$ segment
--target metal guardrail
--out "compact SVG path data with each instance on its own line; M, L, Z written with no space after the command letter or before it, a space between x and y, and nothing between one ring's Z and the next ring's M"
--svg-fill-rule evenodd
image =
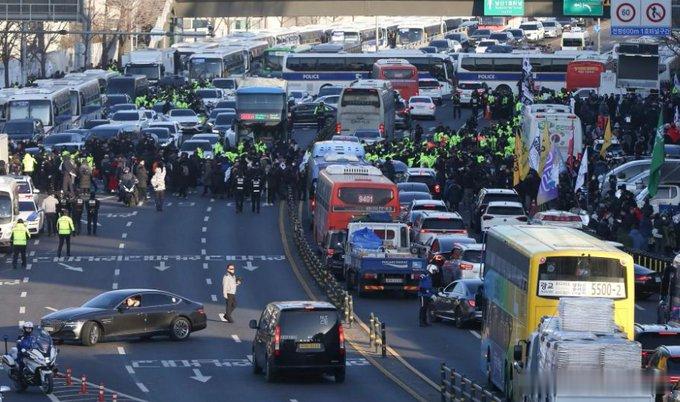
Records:
M382 357L386 357L387 353L386 330L385 323L380 321L374 313L370 313L369 326L369 332L370 346L374 347L377 354L379 348L380 348Z
M671 265L673 261L673 258L668 257L640 250L625 248L624 250L630 254L633 258L635 263L643 266L653 270L659 273L663 272L667 266Z
M441 402L501 402L501 399L495 396L487 390L484 390L480 385L476 384L466 377L456 372L455 369L449 367L443 362L440 369L441 378L440 383Z

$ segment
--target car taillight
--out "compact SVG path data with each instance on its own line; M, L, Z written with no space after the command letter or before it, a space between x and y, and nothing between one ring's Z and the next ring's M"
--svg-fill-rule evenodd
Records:
M429 106L428 104L428 108L433 110L434 108L435 110L435 106L434 104L430 104Z
M474 300L470 299L472 300L467 300L467 304L471 307L476 307L476 303L475 300Z
M645 275L640 275L642 276L638 276L634 279L637 281L647 281L651 279L651 276Z
M426 233L429 231L425 229L421 229L420 232L421 233Z
M330 248L326 250L327 257L328 255L329 257L334 255L335 251L334 249L330 249Z
M198 308L196 311L197 313L201 315L205 315L204 309L202 308Z
M441 189L440 185L438 184L434 186L434 189L435 193L440 193Z
M515 218L519 221L524 222L528 221L527 220L527 217L526 216L523 216Z
M336 125L335 130L338 135L341 131L341 129L342 127L340 123L336 123Z
M463 270L471 270L473 269L473 265L471 264L465 263L461 263L460 265L460 269Z
M423 276L419 273L413 273L415 274L411 274L411 279L416 280L418 280Z
M378 130L381 136L384 136L385 132L385 124L383 123L381 123L378 128Z
M363 276L364 279L377 279L378 277L378 275L374 273L364 273Z
M339 340L340 354L343 355L345 354L345 342L344 329L341 323L338 328L339 336Z
M675 383L679 381L680 380L680 376L669 376L669 380L671 383Z
M274 353L276 357L280 356L280 347L281 333L281 329L279 325L278 324L275 328L274 335Z
M488 220L493 219L493 216L487 215L485 215L483 216L482 217L483 220Z

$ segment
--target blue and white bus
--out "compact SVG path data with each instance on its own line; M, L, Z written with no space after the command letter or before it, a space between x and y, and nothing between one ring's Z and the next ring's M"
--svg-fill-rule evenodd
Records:
M361 79L370 79L375 61L382 59L404 59L417 68L421 78L436 78L442 86L442 93L450 96L454 80L454 63L449 55L439 54L426 54L416 50L388 50L379 52L350 54L345 53L331 54L312 53L300 54L288 54L285 59L282 73L283 79L287 80L289 90L299 90L313 94L317 94L320 88L328 86L348 86L351 82Z
M484 82L491 90L498 89L510 91L516 94L519 92L517 85L522 76L523 59L528 58L531 64L535 85L555 90L559 90L566 86L566 77L567 67L570 62L578 58L583 52L558 52L551 54L546 54L534 52L524 52L520 53L498 54L486 54L460 53L456 65L456 77L459 84L467 84Z

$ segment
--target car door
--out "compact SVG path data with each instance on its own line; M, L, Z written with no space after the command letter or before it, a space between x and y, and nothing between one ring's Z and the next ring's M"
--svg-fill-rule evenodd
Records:
M467 291L465 284L461 281L457 281L455 286L452 292L448 296L448 302L447 306L449 317L454 318L456 314L456 311L460 309L464 312L463 307L461 307L461 303L463 303L466 297Z
M142 301L143 302L141 294L134 294L136 295L131 295L124 299L113 313L112 322L110 327L110 331L106 331L107 335L116 336L122 336L143 333L146 327L146 314L141 306ZM126 300L130 298L139 298L140 301L140 307L128 307L126 304Z
M143 311L146 315L146 327L144 332L149 334L156 333L167 332L170 328L172 322L177 315L177 305L181 301L178 297L158 292L146 293L142 295L143 302L141 306Z
M253 348L254 353L253 358L260 366L264 366L265 364L266 347L269 337L267 333L267 328L269 328L272 315L273 307L269 305L263 312L258 323L258 328L256 331Z
M437 311L442 317L451 318L453 317L453 301L452 299L455 295L456 288L458 287L459 282L452 282L438 295L436 307Z

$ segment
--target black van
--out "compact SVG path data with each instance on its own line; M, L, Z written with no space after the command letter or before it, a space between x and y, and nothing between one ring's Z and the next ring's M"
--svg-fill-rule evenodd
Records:
M273 381L280 372L318 372L333 375L337 384L345 381L345 345L344 332L338 311L335 306L327 302L303 301L270 302L264 310L259 321L250 320L250 328L257 330L252 347L254 373L264 372L267 383Z
M107 95L118 94L123 94L128 95L133 102L138 97L143 96L147 96L149 92L149 85L147 77L142 75L126 75L124 76L110 77L107 88Z

